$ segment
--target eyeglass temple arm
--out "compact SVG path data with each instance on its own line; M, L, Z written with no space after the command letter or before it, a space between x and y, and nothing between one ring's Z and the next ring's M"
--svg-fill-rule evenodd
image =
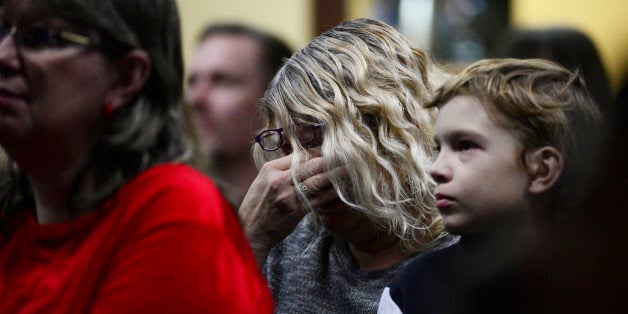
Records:
M64 40L74 43L82 45L89 46L91 43L91 39L88 37L68 32L64 31L59 32L59 37Z

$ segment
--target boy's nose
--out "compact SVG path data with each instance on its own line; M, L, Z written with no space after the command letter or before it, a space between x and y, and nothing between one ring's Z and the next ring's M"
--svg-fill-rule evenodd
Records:
M444 156L441 154L439 154L438 158L430 168L430 174L437 184L441 184L447 182L451 179L451 171L446 164Z

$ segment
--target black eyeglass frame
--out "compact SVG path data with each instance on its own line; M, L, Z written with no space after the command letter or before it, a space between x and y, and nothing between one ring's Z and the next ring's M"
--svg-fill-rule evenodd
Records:
M262 149L269 152L275 151L280 148L287 143L284 133L284 128L267 129L261 132L254 137L254 141L259 144ZM317 136L317 130L321 129L324 125L324 123L314 123L312 124L305 123L293 125L293 129L299 126L309 126L313 132L314 136L312 138L305 141L299 141L305 148L310 148L316 145L309 145L311 142L316 140ZM270 133L276 133L279 135L280 141L278 141L277 147L269 148L262 144L262 140Z

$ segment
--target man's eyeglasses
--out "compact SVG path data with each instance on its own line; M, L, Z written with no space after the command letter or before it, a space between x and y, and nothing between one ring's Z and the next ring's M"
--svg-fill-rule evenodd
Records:
M306 148L314 147L321 144L322 140L321 135L317 135L324 124L322 122L317 124L297 124L291 127L291 131L298 139L301 144ZM254 139L265 151L274 151L283 146L286 142L284 132L284 128L278 128L274 129L268 129L258 134Z
M86 36L81 35L66 31L44 28L35 28L19 29L15 27L9 27L1 24L0 29L0 43L8 36L13 34L16 45L25 48L35 50L46 48L61 48L70 45L94 46L93 40Z

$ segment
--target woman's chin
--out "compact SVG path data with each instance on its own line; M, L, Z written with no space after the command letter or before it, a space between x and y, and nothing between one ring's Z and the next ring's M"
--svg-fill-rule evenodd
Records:
M335 216L334 214L325 214L321 215L318 215L319 218L323 227L329 232L337 236L340 236L345 228L346 227L342 227L346 224L341 218Z
M360 217L346 206L343 206L331 211L326 211L316 212L317 216L318 216L323 227L329 232L338 238L345 240L352 234L361 223Z

